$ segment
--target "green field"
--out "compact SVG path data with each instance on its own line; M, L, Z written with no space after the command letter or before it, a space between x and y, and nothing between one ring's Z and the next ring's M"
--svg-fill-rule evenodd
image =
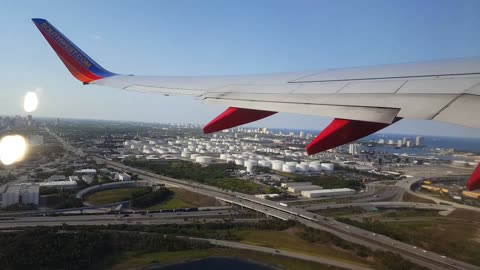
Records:
M130 200L133 193L137 191L144 189L139 187L140 188L126 188L114 189L96 192L96 193L90 195L86 198L86 202L96 205L103 204L116 203L114 202L126 201Z
M222 189L239 192L249 194L263 194L274 193L279 192L274 188L266 185L255 183L251 181L243 179L229 178L220 178L218 179L209 179L205 181L205 184L217 187Z
M147 208L151 210L166 209L171 209L184 208L197 207L212 206L219 205L215 198L208 196L189 191L184 189L176 188L168 188L173 192L173 196L172 196L164 202L155 205Z
M301 253L312 256L316 256L324 258L339 260L365 267L369 265L363 259L359 257L352 251L341 250L332 246L331 244L311 243L300 238L297 234L301 229L294 227L283 231L243 230L236 233L242 239L241 242L255 245L284 250Z
M420 248L433 251L440 254L476 265L480 265L480 253L477 251L480 250L480 232L477 225L472 222L458 221L450 219L444 219L432 218L432 220L421 221L409 220L401 221L405 215L400 215L400 218L394 222L365 221L360 223L353 221L346 222L355 226L362 227L367 230L373 231L416 246ZM447 216L447 218L468 218L468 211L464 210L458 213ZM478 218L478 214L470 214Z
M155 265L159 264L164 265L184 261L217 256L237 258L244 260L249 260L287 270L331 270L340 269L312 262L275 255L257 252L253 252L244 250L231 249L211 248L213 249L201 250L194 250L171 252L158 252L139 255L127 254L115 265L110 269L117 270L142 269L150 265Z
M435 203L431 200L427 199L413 195L407 192L405 192L403 196L403 197L402 201L409 202L427 203L431 203L429 204Z
M341 208L333 208L325 209L314 211L312 212L325 216L331 217L335 217L349 215L362 214L366 212L368 212L367 211L360 207L345 207Z

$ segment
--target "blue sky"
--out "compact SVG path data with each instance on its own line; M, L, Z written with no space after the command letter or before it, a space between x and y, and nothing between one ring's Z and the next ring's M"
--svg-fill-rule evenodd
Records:
M0 44L0 73L2 77L0 100L2 107L0 114L22 114L22 96L27 90L39 89L40 106L35 115L41 116L170 122L206 123L226 108L204 104L187 97L165 97L161 95L130 92L94 86L83 86L71 76L29 19L38 17L47 19L94 59L107 69L117 73L149 75L185 75L242 74L313 70L318 69L475 56L480 56L480 37L477 33L480 28L480 1L277 1L67 1L7 1L0 2L0 18L2 38ZM427 134L480 137L480 129L471 129L429 121L410 121L404 120L384 131L395 133ZM329 123L329 118L285 114L279 114L253 124L257 126L314 129L321 129Z

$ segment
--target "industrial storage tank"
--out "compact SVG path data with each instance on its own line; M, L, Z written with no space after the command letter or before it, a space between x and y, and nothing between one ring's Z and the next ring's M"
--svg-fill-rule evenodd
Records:
M296 167L298 171L304 172L308 172L309 170L309 164L300 163L302 164L297 164Z
M284 163L283 161L277 160L273 160L271 161L272 165L272 169L275 170L281 171L283 167Z
M296 165L287 164L283 164L282 169L282 171L286 172L293 173L296 171Z
M195 160L197 162L201 164L205 164L203 165L210 164L212 161L212 157L206 156L197 156Z
M220 159L225 160L227 160L228 154L224 153L223 153L221 154L220 155Z
M191 154L190 152L186 151L185 151L181 153L181 157L186 158L190 158Z
M236 159L235 160L235 164L238 165L243 166L244 164L244 159L238 158Z
M246 167L247 172L253 172L253 168L257 166L257 164L258 164L256 160L247 160L244 162L244 166Z
M197 157L201 155L199 154L191 154L190 158L193 160L196 160Z
M258 166L271 168L272 167L272 163L270 161L266 160L259 160L258 162Z
M321 163L319 162L314 162L310 163L309 167L311 171L321 171L322 169Z
M334 164L332 163L321 163L321 166L322 170L329 171L334 171Z

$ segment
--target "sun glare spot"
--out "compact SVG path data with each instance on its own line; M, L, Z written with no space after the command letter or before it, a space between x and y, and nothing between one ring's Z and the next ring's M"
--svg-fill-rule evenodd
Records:
M22 160L26 152L27 148L27 143L24 137L20 135L8 135L3 137L0 141L0 161L5 165L10 165L14 163Z
M36 93L34 92L27 92L24 99L24 110L29 113L34 111L37 109L38 105L38 97Z

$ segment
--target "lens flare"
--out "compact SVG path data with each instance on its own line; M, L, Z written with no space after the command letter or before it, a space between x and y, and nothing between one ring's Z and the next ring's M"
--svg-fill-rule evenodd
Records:
M32 112L36 110L38 106L38 97L36 93L34 92L27 92L24 99L24 110L28 113Z
M8 135L3 137L0 141L0 161L5 165L10 165L14 163L22 160L25 155L27 148L27 143L24 137L20 135Z

